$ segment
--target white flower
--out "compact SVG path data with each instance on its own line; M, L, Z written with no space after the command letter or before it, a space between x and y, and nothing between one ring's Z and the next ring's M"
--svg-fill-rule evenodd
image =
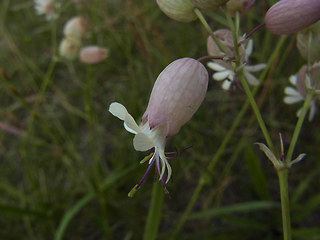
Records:
M215 71L213 75L213 79L217 81L223 81L222 86L223 90L229 90L232 83L236 78L237 73L236 73L238 69L237 68L235 72L233 65L230 63L224 62L224 64L218 64L222 61L220 60L216 61L212 61L207 64L208 67ZM262 70L267 65L263 63L251 66L247 64L248 59L252 52L253 46L253 41L249 40L243 52L244 56L241 57L242 65L241 67L244 75L245 76L247 81L250 85L255 86L259 84L259 80L252 74L252 72L256 72Z
M283 100L285 104L292 104L304 101L306 92L306 88L305 85L297 86L300 84L305 84L307 83L310 87L311 83L309 75L305 75L305 83L301 83L298 81L303 81L298 78L298 74L294 75L291 75L289 79L290 83L296 88L290 86L286 87L284 91L285 95L286 95ZM316 99L312 100L310 105L309 107L310 109L309 116L308 120L310 121L314 118L316 111ZM302 108L300 108L297 112L297 117L301 114Z
M51 20L57 17L57 8L61 5L55 0L34 0L35 7L34 5L35 10L38 15L45 15L47 20Z
M157 171L159 174L159 180L165 184L169 181L171 177L172 171L170 164L169 164L164 151L166 139L166 134L167 126L163 125L157 126L151 129L148 122L142 123L139 127L134 119L128 112L126 108L119 103L115 102L109 106L109 112L120 119L124 121L124 128L129 132L135 134L133 141L134 148L138 151L146 151L150 149L154 148L154 152L151 157L149 161L150 166L138 185L140 185L148 172L150 167L155 163ZM163 178L166 168L168 173L165 183Z

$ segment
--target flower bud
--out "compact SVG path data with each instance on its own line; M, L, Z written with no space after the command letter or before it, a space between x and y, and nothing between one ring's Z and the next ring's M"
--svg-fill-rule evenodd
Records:
M313 62L320 59L320 22L317 22L306 29L302 31L300 31L297 35L297 39L296 43L300 54L304 59L308 60L308 57L312 63Z
M231 0L226 4L229 12L233 17L237 11L241 13L242 14L244 14L254 5L255 1L256 0Z
M75 38L64 38L61 42L59 48L59 52L60 56L65 58L69 60L72 60L76 58L78 54L79 50L81 46L81 41Z
M83 48L82 48L79 55L79 58L81 62L89 64L97 63L105 59L108 55L108 49L96 46L88 46Z
M219 29L214 32L214 34L220 41L222 45L226 52L222 52L211 36L208 37L207 42L207 50L209 55L217 57L222 56L220 57L234 58L234 42L232 32L228 29ZM246 56L245 54L245 50L243 45L242 43L239 47L240 57L241 55L241 60L244 61ZM221 65L228 68L230 64L222 60L216 60L214 61Z
M196 7L203 10L210 9L214 9L218 8L218 7L223 5L230 0L190 0Z
M193 115L199 107L205 96L208 84L208 73L205 67L197 60L190 58L183 58L175 61L170 64L161 72L156 81L152 90L148 106L142 118L143 123L148 122L151 129L155 127L163 125L166 126L166 136L171 136L177 133L182 125L186 123Z
M88 21L85 17L79 16L80 17L75 17L68 20L64 27L63 32L66 37L71 37L69 36L76 38L82 38L84 34L87 30L89 25Z
M279 34L289 34L297 32L310 25L314 23L320 19L320 0L281 0L272 6L267 12L265 18L265 22L266 26L272 33Z
M190 2L190 0L157 0L157 3L160 9L169 17L177 21L184 22L190 22L196 19L197 17L193 10L194 10L195 6L195 5Z

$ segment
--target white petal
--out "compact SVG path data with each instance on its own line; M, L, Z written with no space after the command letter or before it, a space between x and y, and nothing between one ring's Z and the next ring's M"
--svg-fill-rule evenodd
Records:
M254 40L250 39L247 44L245 50L246 56L250 56L252 52L253 48L253 41Z
M229 90L232 82L233 81L225 80L222 85L222 88L225 90Z
M111 103L109 107L109 112L115 116L122 120L124 120L126 116L128 113L126 109L122 104L115 102L113 103Z
M283 103L289 104L293 104L303 100L303 99L302 97L294 96L287 96L285 97L284 97L283 101L285 102Z
M245 70L251 72L255 72L260 71L266 67L266 64L264 63L260 63L262 64L259 64L251 66L245 66Z
M244 71L244 74L246 78L248 83L253 86L259 85L260 82L258 80L255 76L250 73L246 71Z
M311 105L310 106L309 119L307 120L312 121L315 115L316 111L316 106L315 101L312 101Z
M229 76L230 72L230 70L226 70L218 72L217 72L213 74L213 79L217 81L220 81L225 79Z
M135 150L140 151L145 151L150 149L154 147L154 142L148 136L143 133L139 132L141 133L137 133L133 140L133 143Z
M226 70L226 68L217 63L213 62L209 62L208 64L207 62L207 66L213 70L216 71L221 71Z
M159 151L160 159L162 160L161 162L166 166L168 173L166 181L166 185L167 184L171 177L172 173L172 169L169 163L166 158L165 153L164 155L164 150L160 150L162 151ZM164 168L163 166L162 172L160 176L160 180L161 180L164 173Z
M296 86L297 82L297 75L291 75L289 78L290 83L295 86Z
M302 97L301 95L295 88L291 87L285 87L284 93L288 95L293 96Z
M127 131L132 133L135 134L136 134L141 131L140 127L137 124L133 118L128 112L127 115L125 117L124 122L124 126Z

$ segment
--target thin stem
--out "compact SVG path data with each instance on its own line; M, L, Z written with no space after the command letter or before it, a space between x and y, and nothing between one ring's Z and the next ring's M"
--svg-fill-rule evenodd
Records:
M292 160L293 152L299 136L306 114L308 110L313 97L313 93L312 91L308 91L300 114L294 131L289 147L287 152L286 159L286 163L289 165Z
M199 9L195 8L194 11L200 21L209 34L213 39L219 48L223 53L226 53L226 51L222 45L220 41L213 32L211 28L208 23L204 17L202 13Z
M283 234L284 240L291 240L291 229L290 210L290 206L288 188L288 169L281 169L283 170L277 172L279 181L280 188L281 204L282 216L283 230Z
M146 240L155 240L157 235L160 221L161 217L164 196L164 192L162 188L162 185L160 181L156 181L154 184L152 194L151 206L150 206L149 210L145 227L144 235L143 239Z
M243 74L242 72L239 72L239 75L240 81L247 96L255 115L257 119L259 125L266 141L268 146L272 152L275 149L271 140L271 138L265 124L255 100Z
M208 171L201 176L188 204L186 208L180 218L178 223L173 231L172 235L171 235L170 239L173 240L177 239L178 234L186 221L196 202L202 189L204 186L206 181L204 181L207 176L207 172L211 172L220 158L224 151L232 136L236 129L239 125L246 111L249 106L249 100L247 99L245 103L242 107L240 111L234 120L232 125L219 147L214 156L209 163L208 167ZM266 67L261 74L259 79L262 81L266 76L267 73L278 54L286 39L286 36L282 36L279 40L272 54L269 59ZM252 94L254 95L258 90L259 86L256 86L253 90Z

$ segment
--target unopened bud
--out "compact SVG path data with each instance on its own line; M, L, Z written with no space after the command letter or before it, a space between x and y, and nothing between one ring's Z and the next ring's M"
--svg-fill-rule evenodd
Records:
M215 9L223 5L230 0L189 0L198 8L204 10L211 9Z
M231 0L226 4L229 12L233 17L237 11L238 12L242 14L244 14L254 5L255 1L256 0Z
M64 38L61 42L59 48L59 52L60 56L65 58L69 60L72 60L76 58L78 54L79 50L81 46L81 41L75 38Z
M190 22L196 19L197 17L195 13L194 14L194 9L196 6L189 0L157 0L157 3L160 9L169 17L177 21L184 22Z
M88 20L84 17L80 16L79 17L75 17L67 21L67 22L64 27L63 32L66 37L82 38L85 32L87 31L89 24Z
M104 48L96 46L89 46L82 48L79 55L79 58L81 62L89 64L97 63L105 59L108 55L108 50Z
M289 34L297 32L305 28L314 23L320 19L320 0L281 0L272 6L267 12L265 18L265 22L266 26L272 33L279 34Z
M300 54L304 59L308 60L308 57L311 62L313 62L320 59L320 22L317 22L306 29L302 31L300 31L297 35L297 39L296 43Z

